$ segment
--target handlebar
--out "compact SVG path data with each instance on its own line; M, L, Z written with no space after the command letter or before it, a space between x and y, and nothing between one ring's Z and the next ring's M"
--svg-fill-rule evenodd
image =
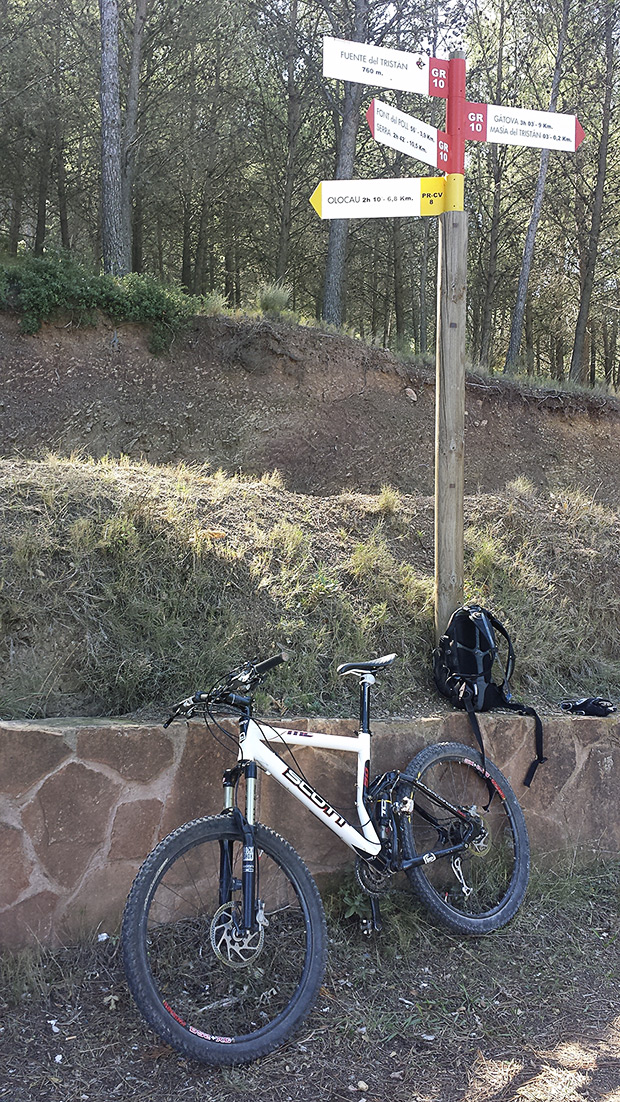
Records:
M252 703L252 690L272 668L288 660L291 656L290 652L283 651L278 654L259 662L248 662L229 673L224 680L208 691L197 691L191 696L179 702L173 709L172 713L162 726L166 729L176 718L191 718L199 706L221 705L243 710L249 709ZM248 689L247 694L236 692L231 687L236 684Z
M289 660L291 653L286 651L280 653L258 663L254 663L253 666L254 671L257 676L261 677L271 669L280 664Z

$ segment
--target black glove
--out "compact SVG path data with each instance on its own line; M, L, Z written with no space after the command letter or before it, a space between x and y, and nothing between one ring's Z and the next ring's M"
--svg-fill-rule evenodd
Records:
M562 711L579 715L598 716L605 717L616 711L616 706L609 701L599 697L591 697L574 700L568 700L562 701L559 705Z

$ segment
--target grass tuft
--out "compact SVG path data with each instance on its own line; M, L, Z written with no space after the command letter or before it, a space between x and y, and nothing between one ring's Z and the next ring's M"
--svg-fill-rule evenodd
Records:
M157 467L122 459L49 456L42 461L0 461L0 631L0 713L5 716L121 714L147 708L157 710L247 657L261 657L282 646L295 652L295 660L280 668L268 686L282 706L298 714L350 714L355 706L350 687L334 673L338 661L396 652L400 659L377 684L376 709L398 715L439 707L429 668L433 639L433 518L426 499L412 495L342 493L330 498L312 498L287 491L278 472L255 481L196 466ZM519 480L502 495L480 495L467 499L466 598L490 606L505 623L515 641L517 663L513 689L538 704L574 695L620 696L620 660L616 638L620 607L620 519L617 511L576 492L541 493Z
M264 283L259 286L257 293L257 305L260 312L268 316L277 317L287 312L292 291L290 286L281 282L274 282L272 283Z

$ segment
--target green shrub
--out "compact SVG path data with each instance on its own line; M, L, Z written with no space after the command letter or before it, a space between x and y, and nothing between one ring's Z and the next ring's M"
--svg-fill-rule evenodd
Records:
M0 265L0 308L15 308L21 314L21 331L31 334L37 332L43 322L60 313L69 314L76 325L92 324L98 310L118 322L136 322L150 325L151 333L150 344L152 352L160 352L169 348L175 336L202 307L201 298L186 295L180 288L164 286L152 277L133 273L119 278L91 273L70 258L28 258L25 262Z

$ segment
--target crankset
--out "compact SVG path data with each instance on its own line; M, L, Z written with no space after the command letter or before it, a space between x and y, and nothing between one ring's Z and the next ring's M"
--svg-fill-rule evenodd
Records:
M358 857L356 860L355 871L356 878L360 886L366 893L372 897L380 897L388 893L393 873L386 867L378 867L365 860Z

